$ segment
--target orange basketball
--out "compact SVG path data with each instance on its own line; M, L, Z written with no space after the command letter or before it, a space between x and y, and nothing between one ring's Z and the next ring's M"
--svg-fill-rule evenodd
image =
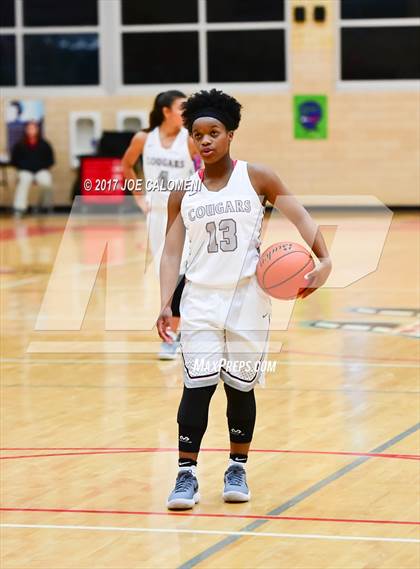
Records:
M289 300L297 297L299 290L308 286L308 281L304 279L304 275L311 271L315 266L313 259L309 251L299 244L291 242L280 242L270 246L261 256L257 266L256 273L259 284L264 291L271 296L278 299Z

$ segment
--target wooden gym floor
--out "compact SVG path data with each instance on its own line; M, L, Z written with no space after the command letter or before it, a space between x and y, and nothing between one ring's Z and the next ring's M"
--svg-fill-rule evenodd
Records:
M105 221L83 221L65 232L80 249L67 265L67 289L49 305L65 319L83 313L83 320L68 330L35 329L67 221L66 217L2 219L1 298L2 348L1 389L2 419L1 464L2 518L1 563L3 569L173 568L177 567L342 569L365 568L416 568L420 566L419 449L418 300L418 226L414 214L395 215L376 271L347 288L323 289L295 306L288 330L273 330L272 345L283 343L281 352L273 348L269 358L276 362L276 370L268 374L265 388L257 388L257 425L247 472L253 500L247 504L224 505L221 495L228 446L223 389L219 387L213 399L198 469L202 500L193 512L167 513L164 502L176 476L176 411L182 388L180 359L162 363L155 358L159 346L155 332L132 326L142 300L156 306L158 287L146 288L137 278L145 253L145 229L142 217L110 218ZM83 278L96 263L95 243L102 230L114 241L98 273L93 271L95 287L91 295ZM266 243L282 240L281 222L274 215ZM72 296L75 289L88 298L87 310ZM105 330L105 312L111 307L112 314ZM348 214L357 228L360 214ZM333 233L327 228L325 235L330 243ZM327 225L334 213L324 213ZM126 326L112 320L121 316ZM105 290L112 269L112 284Z

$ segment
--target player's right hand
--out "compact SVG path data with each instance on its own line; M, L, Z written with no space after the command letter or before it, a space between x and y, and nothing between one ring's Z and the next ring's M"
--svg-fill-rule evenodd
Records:
M173 342L173 333L170 326L171 322L172 312L171 308L167 305L161 312L157 320L156 324L159 336L163 341L171 343Z

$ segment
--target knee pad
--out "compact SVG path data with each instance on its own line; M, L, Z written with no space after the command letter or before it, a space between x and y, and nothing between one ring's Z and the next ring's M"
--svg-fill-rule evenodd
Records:
M193 388L184 387L184 389L178 411L177 420L179 427L179 450L186 452L199 452L201 442L207 427L209 406L211 398L215 391L216 385Z
M256 417L256 406L254 390L243 392L233 388L226 384L224 384L227 400L227 413L230 441L236 443L246 443L251 442L255 425Z

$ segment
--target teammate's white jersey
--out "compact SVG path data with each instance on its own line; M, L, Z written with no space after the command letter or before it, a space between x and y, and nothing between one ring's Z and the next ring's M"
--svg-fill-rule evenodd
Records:
M188 139L189 135L188 130L182 127L170 148L164 148L161 143L158 126L148 134L143 151L143 169L146 181L146 190L152 190L147 192L147 198L152 207L152 216L155 209L165 209L166 210L170 192L164 189L168 180L182 180L190 177L194 172L194 166L190 154L188 146Z
M247 163L243 161L237 161L227 185L219 191L209 191L201 181L199 172L191 178L191 183L187 188L181 204L181 213L186 230L186 238L189 242L190 249L187 263L186 278L194 283L215 287L235 287L239 280L254 275L259 258L260 234L265 209L252 185L248 174Z
M188 143L188 129L182 128L170 148L164 148L160 142L159 127L155 127L148 135L143 150L143 168L145 179L146 199L151 207L150 211L147 216L148 236L148 244L153 257L156 272L159 276L160 262L164 244L167 222L167 207L170 191L164 189L168 180L183 180L190 177L194 172L194 165L189 152ZM188 243L186 242L182 256L180 272L184 273L186 260L188 255Z

